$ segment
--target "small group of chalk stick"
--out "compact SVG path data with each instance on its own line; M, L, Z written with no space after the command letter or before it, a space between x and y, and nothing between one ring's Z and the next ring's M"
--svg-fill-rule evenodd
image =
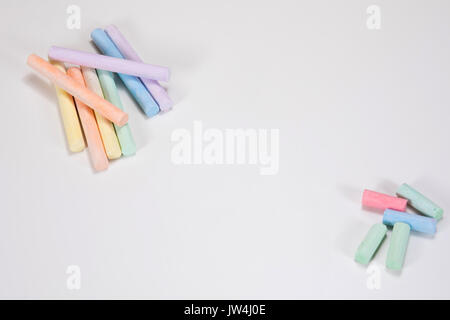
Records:
M85 149L87 145L92 164L96 171L106 170L110 160L117 159L122 156L130 156L136 154L136 146L128 124L128 115L124 110L115 82L114 73L118 75L133 98L146 116L150 117L162 112L170 110L173 104L165 89L160 85L159 81L168 81L170 74L168 68L144 63L125 38L116 27L111 25L103 29L95 29L91 34L91 39L102 54L98 54L52 46L48 52L49 62L33 53L28 57L27 64L40 74L54 83L58 102L68 145L70 152L79 152ZM64 62L81 66L79 67L70 67L67 71Z
M380 210L384 211L382 223L378 223L372 226L364 239L357 249L355 256L355 261L362 264L367 265L372 259L385 238L388 230L387 226L392 227L392 232L386 262L386 268L393 270L401 270L403 266L407 250L410 233L412 231L433 235L436 233L436 229L437 221L441 219L443 215L443 209L404 182L398 189L396 193L397 197L384 194L368 190L364 190L362 200L363 207ZM406 212L408 206L414 208L420 214L410 213Z

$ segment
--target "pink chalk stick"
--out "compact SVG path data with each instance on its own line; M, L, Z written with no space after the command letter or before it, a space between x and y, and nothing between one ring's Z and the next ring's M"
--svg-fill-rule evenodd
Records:
M104 148L93 110L87 106L81 101L75 98L75 102L87 142L88 146L88 149L93 166L96 171L102 171L108 169L108 159L106 154ZM80 69L73 67L66 71L68 75L81 86L85 87L85 82Z
M122 55L127 59L138 62L143 62L142 60L130 44L118 29L115 25L110 25L105 28L105 31L114 43L119 50ZM143 83L147 89L151 94L158 104L162 112L163 111L167 111L171 109L173 105L173 103L166 91L157 81L151 79L145 78L140 78Z
M369 190L365 189L363 193L362 202L363 206L378 209L384 210L389 209L400 211L406 211L407 204L407 200Z
M97 54L75 50L55 46L51 46L48 52L49 59L66 62L73 64L99 69L125 74L157 80L168 81L169 79L169 69L165 67L147 64L139 62L123 59Z

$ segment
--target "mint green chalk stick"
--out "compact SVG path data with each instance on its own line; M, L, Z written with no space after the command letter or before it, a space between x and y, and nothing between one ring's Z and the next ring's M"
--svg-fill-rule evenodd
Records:
M386 263L386 268L393 270L401 270L404 262L405 257L409 239L410 231L410 226L407 224L402 222L398 222L394 224L394 225L387 256Z
M372 226L371 228L362 242L359 246L356 252L355 257L355 261L364 265L368 264L374 255L380 245L386 236L387 228L384 224L380 223Z
M123 106L121 102L115 82L113 73L103 70L97 69L97 73L99 78L103 93L106 99L113 104L122 110L124 110ZM128 123L121 127L115 125L114 126L120 145L123 155L126 156L134 155L136 152L136 145L132 136Z
M408 200L408 204L420 212L425 215L433 218L437 220L441 219L443 215L443 209L438 206L430 200L420 193L407 184L405 183L399 187L397 191L397 195Z

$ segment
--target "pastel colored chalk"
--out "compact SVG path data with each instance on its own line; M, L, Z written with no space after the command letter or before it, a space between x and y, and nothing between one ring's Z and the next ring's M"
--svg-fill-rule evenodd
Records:
M160 110L158 105L153 98L149 92L139 78L121 73L118 73L119 76L128 90L140 107L145 114L150 117L156 115ZM120 52L105 32L101 29L96 29L91 33L91 37L95 44L102 53L110 56L123 59L123 57Z
M53 83L96 111L106 118L120 126L124 125L128 120L128 115L123 111L109 102L94 93L45 60L35 54L31 54L27 60L28 65L36 71L53 82Z
M398 196L407 199L410 206L411 206L420 212L425 215L433 218L437 220L441 219L443 215L443 209L438 206L433 202L419 192L414 189L410 186L405 183L398 188L397 193Z
M85 143L82 130L73 98L70 94L65 91L57 86L55 88L59 106L61 116L69 149L72 152L79 152L85 149ZM62 72L66 73L65 65L60 62L54 61L49 62L57 68Z
M103 92L104 97L109 101L123 110L124 109L114 80L114 74L108 71L98 69L97 72ZM116 133L119 141L122 153L125 156L130 156L136 154L136 145L134 140L128 123L121 127L115 126Z
M94 111L81 101L76 98L75 97L75 101L88 146L88 150L93 166L96 171L100 171L108 169L108 160L105 152L100 134L95 117ZM81 72L79 68L74 67L69 69L67 73L71 77L78 83L82 86L85 85L83 77Z
M122 55L127 59L138 62L143 62L142 60L130 44L116 26L110 25L105 28L105 31L110 38L114 43ZM163 111L167 111L171 109L173 105L172 101L168 95L166 90L155 80L150 79L141 77L141 80L158 104L162 112Z
M388 226L392 226L399 222L407 223L413 231L434 235L436 232L436 228L437 220L433 218L425 217L420 215L403 212L388 209L384 211L383 219L383 223Z
M117 57L112 57L107 55L103 55L54 46L51 46L48 52L48 56L52 59L78 65L99 69L141 77L164 81L169 81L169 69L166 67L152 65L124 59Z
M405 211L407 206L407 200L402 198L395 197L388 195L369 190L363 190L362 204L367 207L384 210L387 209L392 209L400 211Z
M387 227L383 224L379 223L372 226L364 239L357 249L355 256L355 261L364 265L367 265L371 260L379 247L383 241L385 237L387 232Z
M406 223L398 222L394 224L386 261L386 268L393 270L401 270L403 266L409 239L410 231L410 226Z
M110 121L102 116L96 112L94 112L102 139L103 143L108 159L118 159L122 154L118 139L113 125ZM81 70L87 87L99 96L103 97L103 92L95 69L87 67L82 66Z

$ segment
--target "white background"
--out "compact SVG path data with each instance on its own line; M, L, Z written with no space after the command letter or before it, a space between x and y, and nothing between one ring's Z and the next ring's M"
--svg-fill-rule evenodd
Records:
M381 30L366 29L367 7L375 2L362 0L332 1L199 1L2 1L0 5L1 67L0 188L0 298L235 298L270 299L329 298L450 298L449 226L445 212L434 239L412 234L402 274L389 273L384 266L389 237L371 264L379 268L380 290L368 290L366 282L372 275L353 261L354 252L371 225L381 221L381 214L361 210L360 197L364 187L392 194L402 182L408 182L448 211L450 207L449 151L450 55L449 1L376 1L381 9ZM49 46L54 45L95 52L88 38L93 28L116 24L146 62L169 66L173 74L167 89L177 104L171 112L147 120L122 87L121 96L130 117L130 125L139 149L136 156L112 162L108 171L98 174L92 172L87 151L75 155L68 152L53 87L25 65L30 52L46 57ZM171 160L171 133L178 128L192 129L193 120L201 120L205 128L280 129L280 166L277 176L261 176L255 165L174 165ZM77 264L81 269L81 290L67 290L66 267ZM73 3L81 8L81 30L66 29L67 7Z

